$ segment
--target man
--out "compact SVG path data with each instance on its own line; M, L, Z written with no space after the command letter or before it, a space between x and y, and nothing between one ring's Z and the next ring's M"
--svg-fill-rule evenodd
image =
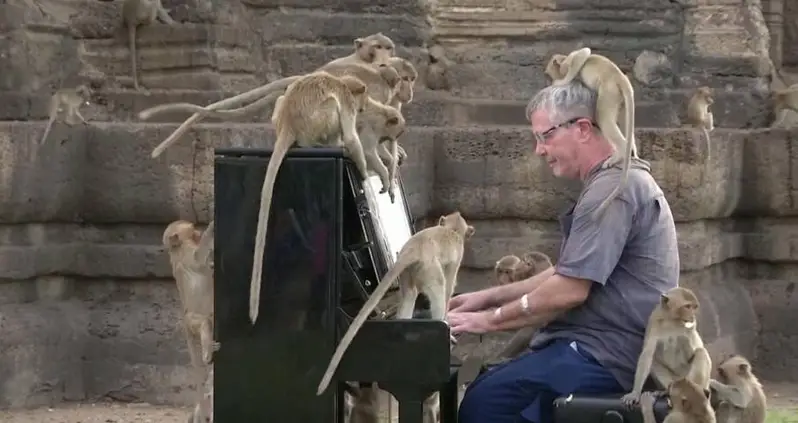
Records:
M627 185L606 210L599 221L592 221L591 214L619 182L621 167L602 169L601 165L614 150L595 124L596 93L576 80L568 85L548 87L539 92L526 107L536 141L535 154L545 159L555 176L583 180L584 186L575 206L559 219L563 238L557 265L527 280L457 296L449 304L448 320L453 332L483 333L532 325L542 327L533 338L528 351L511 361L491 369L476 379L467 390L460 406L459 423L551 423L551 403L557 396L575 393L623 393L631 390L636 362L641 350L647 319L663 292L678 285L679 263L675 225L668 202L652 176L647 162L633 158Z

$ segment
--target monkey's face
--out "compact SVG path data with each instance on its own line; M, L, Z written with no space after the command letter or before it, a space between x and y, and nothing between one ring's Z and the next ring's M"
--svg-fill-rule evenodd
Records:
M549 61L545 69L545 73L552 81L555 80L560 79L565 76L562 71L561 66L563 62L567 56L560 54L554 54Z
M398 139L402 135L406 128L406 122L402 115L397 110L393 109L386 118L383 131L381 135L381 139L386 138L392 141Z
M749 361L743 357L738 355L732 355L720 364L717 369L720 381L726 384L730 383L731 380L737 377L741 377L745 378L750 376L751 372L751 366Z
M182 247L183 243L189 240L194 240L197 232L192 223L184 220L178 220L169 224L164 231L162 238L162 242L165 248L169 250Z
M356 51L359 57L363 60L369 63L387 63L389 59L393 56L395 47L393 42L387 37L379 33L363 38L359 38L354 41Z

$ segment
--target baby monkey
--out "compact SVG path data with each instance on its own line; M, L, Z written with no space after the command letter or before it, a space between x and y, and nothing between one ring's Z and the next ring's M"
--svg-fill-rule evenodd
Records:
M710 404L710 391L687 379L683 378L670 383L667 390L671 405L671 409L662 423L716 423L716 417ZM644 423L657 423L654 412L654 404L658 395L650 392L646 392L641 395L640 404Z
M710 161L711 147L709 132L714 129L714 120L712 112L709 111L709 106L714 103L712 89L706 86L702 86L697 89L690 98L687 109L687 117L686 122L690 125L700 129L703 131L707 144L707 161Z
M683 287L676 287L662 294L660 302L651 313L646 329L642 350L637 363L632 391L623 396L622 400L626 406L630 407L639 401L644 383L650 374L659 386L665 388L676 379L685 378L703 389L709 387L709 376L711 369L711 361L709 355L697 330L696 323L699 304L697 297L690 289ZM661 395L663 391L656 394Z
M553 266L551 259L545 254L538 251L534 251L524 254L523 259L513 255L506 255L497 261L494 268L495 278L496 285L504 285L529 278Z
M767 402L762 386L757 377L753 374L751 364L745 357L738 355L733 355L722 362L717 369L719 380L710 380L709 386L712 393L713 403L717 401L716 414L718 423L764 423L766 416Z
M209 257L213 242L213 222L203 233L196 229L193 223L183 220L178 220L169 224L163 233L162 242L169 255L173 274L176 281L183 311L183 329L186 336L192 365L200 366L195 344L200 342L202 363L206 365L211 363L213 353L219 349L220 343L213 341L213 319L214 287L213 274L209 264Z
M139 86L137 70L137 56L136 47L137 27L141 25L150 25L157 20L165 24L174 24L176 23L169 15L163 6L161 0L125 0L122 7L122 13L123 23L127 29L131 69L131 75L135 89L139 90Z
M91 96L91 89L85 85L80 85L75 88L66 88L60 89L54 93L51 97L48 110L49 114L49 119L44 132L39 142L39 146L44 144L55 121L59 120L71 127L79 122L89 124L80 112L80 107L86 105L90 104L88 100Z

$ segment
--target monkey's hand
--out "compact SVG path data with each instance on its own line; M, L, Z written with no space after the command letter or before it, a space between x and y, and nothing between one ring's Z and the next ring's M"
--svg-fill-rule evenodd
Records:
M621 402L629 409L638 404L642 395L633 391L626 394L621 398Z

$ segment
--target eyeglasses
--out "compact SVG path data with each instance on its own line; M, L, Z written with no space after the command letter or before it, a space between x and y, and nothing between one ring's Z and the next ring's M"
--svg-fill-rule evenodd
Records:
M559 124L555 125L548 129L542 132L533 132L537 142L543 144L549 138L553 135L556 130L562 127L568 126L573 124L582 119L587 119L591 124L595 126L594 122L588 118L580 116L581 117L575 117L568 120Z

